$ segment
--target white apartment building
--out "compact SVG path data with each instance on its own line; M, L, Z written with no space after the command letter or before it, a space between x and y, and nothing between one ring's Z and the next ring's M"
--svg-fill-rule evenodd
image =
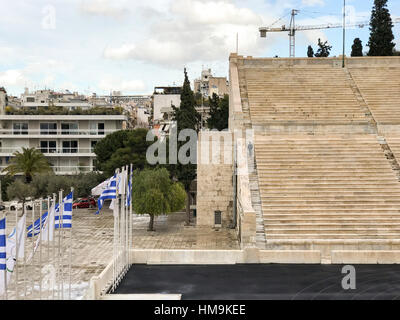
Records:
M154 91L153 98L153 124L161 124L170 121L171 113L172 115L173 110L172 106L179 108L181 103L181 97L182 87L156 87Z
M52 166L55 173L59 175L66 175L75 174L81 172L88 172L94 170L94 163L96 156L93 150L96 143L107 135L124 128L124 124L127 120L126 116L122 115L8 115L0 114L0 170L7 166L15 151L21 151L22 147L39 149L48 159Z
M28 88L25 88L25 92L21 96L21 107L36 110L40 107L47 107L51 106L68 108L70 110L74 110L78 108L85 110L90 108L93 106L89 103L88 99L81 95L67 91L63 93L55 92L51 90L38 90L31 93Z
M219 96L222 97L227 94L229 94L229 83L226 77L216 77L212 75L211 69L207 69L202 71L200 79L194 80L194 92L202 94L204 98L212 97L214 93Z

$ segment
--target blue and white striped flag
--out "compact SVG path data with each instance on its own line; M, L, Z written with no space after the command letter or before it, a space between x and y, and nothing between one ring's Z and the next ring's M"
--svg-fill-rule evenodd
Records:
M6 220L5 218L1 220L0 221L0 295L3 295L5 291L5 282L6 262Z
M73 196L73 192L72 192L63 199L62 203L64 207L63 218L63 228L72 228L72 210ZM47 224L48 212L45 212L42 216L42 222L39 217L34 223L34 227L33 236L37 236L40 232L40 224L43 230ZM60 218L60 214L59 212L60 208L60 204L56 204L55 211L55 217L54 226L56 230L61 227L59 222ZM27 229L27 235L30 239L32 236L32 224Z
M96 215L98 215L103 207L104 201L107 200L114 200L116 199L117 181L117 175L115 174L110 180L107 186L107 187L102 193L98 200L98 210L96 213Z
M42 218L38 218L34 223L34 229L32 233L32 225L28 226L27 229L27 237L31 238L33 236L37 236L40 232L40 226L43 229L44 226L48 216L48 212L45 212L42 216Z
M72 228L72 212L73 196L73 192L72 192L64 198L62 203L63 205L62 224L61 226L60 219L60 208L59 204L56 205L55 212L55 229L64 228Z
M133 175L131 171L130 174L130 175L128 183L128 187L126 201L126 207L129 207L131 202L132 187L132 183Z

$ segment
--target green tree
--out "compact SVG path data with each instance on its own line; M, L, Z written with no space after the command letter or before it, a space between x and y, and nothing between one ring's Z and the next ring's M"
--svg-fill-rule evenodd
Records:
M225 95L223 99L220 99L214 92L213 95L209 100L210 112L210 117L207 121L208 129L216 129L220 131L228 129L229 115L229 96Z
M370 23L370 36L368 44L369 48L368 56L392 56L395 45L394 41L393 29L392 31L393 25L390 13L387 7L387 0L375 0L374 5L372 11Z
M359 38L355 38L353 43L352 48L351 56L354 57L358 57L363 56L363 49L362 42Z
M0 177L1 185L2 200L5 201L9 200L7 194L7 188L10 184L14 182L14 180L11 176L7 175L5 175Z
M193 92L191 88L186 69L185 67L184 72L184 82L181 95L181 101L180 108L173 106L173 118L177 123L178 134L185 129L191 129L197 132L200 130L201 116L195 109L196 104ZM183 184L187 195L186 211L187 219L186 224L190 225L190 188L193 182L196 178L197 165L192 163L187 164L183 164L178 161L178 164L174 165L169 165L168 168L171 173L171 175ZM187 137L186 141L178 141L178 150L190 140ZM192 155L196 158L197 158L197 155Z
M159 168L157 169L146 169L142 171L136 171L134 177L134 181L132 188L132 198L133 208L136 214L148 214L150 217L148 231L154 231L154 220L155 216L176 212L184 208L186 195L183 187L180 183L174 182L170 179L169 172L164 168Z
M124 147L124 143L128 138L130 131L124 130L120 130L108 135L97 143L94 149L94 153L96 154L96 168L101 171L105 171L103 169L104 164L108 161L117 150Z
M74 189L74 197L86 197L90 196L92 189L100 183L106 179L106 175L94 172L88 173L82 173L77 175L65 176L57 176L53 174L47 174L37 175L33 177L31 184L35 189L36 192L34 196L37 198L50 196L54 193L58 194L59 190L64 190L64 192L69 192L72 186Z
M318 44L319 48L316 54L315 53L315 57L329 57L332 46L330 46L326 43L328 43L326 40L323 44L321 41L321 39L318 39Z
M308 46L307 56L310 58L314 57L314 51L311 45Z
M201 115L195 110L196 103L193 91L192 91L186 68L184 70L184 83L182 88L181 97L181 103L179 108L172 106L173 110L173 118L177 123L178 131L185 129L193 129L197 131L200 129L199 127L201 119Z
M37 174L49 172L52 172L52 169L48 161L42 153L38 150L34 148L22 148L22 152L18 151L14 153L9 165L3 169L3 172L7 172L8 175L14 176L17 174L23 174L27 183L31 182L34 175Z
M10 184L7 188L7 195L9 200L17 200L22 201L22 209L23 215L25 212L25 203L27 198L33 196L37 193L36 192L35 188L30 184L25 183L20 180L17 179L17 180Z
M147 129L136 129L131 131L118 131L107 136L96 144L94 151L97 157L96 164L97 169L104 172L108 176L114 175L115 169L132 164L134 169L142 169L148 166L146 158L146 154L148 147L153 143L146 141L146 138L148 131Z

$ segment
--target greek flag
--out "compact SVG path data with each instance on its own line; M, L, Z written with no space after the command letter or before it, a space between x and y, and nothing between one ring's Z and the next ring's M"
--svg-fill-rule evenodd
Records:
M130 175L128 183L128 187L126 201L126 207L129 207L131 203L132 186L132 181L133 175L131 171L130 174Z
M115 174L109 181L109 182L106 189L104 190L98 200L98 210L96 213L96 215L98 215L103 207L104 201L107 200L114 200L116 199L117 181L117 175Z
M6 270L6 220L5 218L1 220L0 221L0 270ZM0 280L1 282L1 278Z
M6 220L5 218L1 220L0 221L0 295L3 295L5 291L5 285L6 261Z
M37 219L34 223L34 229L31 225L27 227L27 237L31 238L33 236L37 236L40 232L40 225L43 229L44 226L48 216L48 212L45 212L42 216L42 217Z
M64 228L72 228L72 210L73 196L73 192L72 192L64 198L62 202L63 208L62 220L62 224L61 226L60 219L60 205L58 204L56 205L55 212L56 212L55 219L55 229Z
M64 206L64 210L63 214L62 225L63 228L72 228L72 212L73 192L72 192L64 198L62 202ZM32 231L32 224L27 229L27 235L30 239L33 236L37 236L41 231L40 225L44 230L48 216L48 212L44 212L41 219L39 217L34 223L34 227ZM60 204L56 204L55 211L55 218L54 225L55 229L60 228L60 215L59 210L60 212Z

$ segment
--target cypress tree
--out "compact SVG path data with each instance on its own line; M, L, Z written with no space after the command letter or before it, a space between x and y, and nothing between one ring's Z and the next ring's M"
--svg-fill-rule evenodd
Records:
M392 31L393 25L392 20L389 11L387 7L387 0L374 0L374 6L372 10L370 25L370 36L369 40L368 45L370 49L368 55L371 56L392 56L395 45L393 41L394 40L393 29Z
M210 115L209 119L207 120L207 124L209 129L216 129L220 131L228 129L229 115L229 96L225 95L222 99L214 93L213 93L212 97L209 97Z
M352 46L352 50L351 55L352 57L356 57L363 56L363 49L362 42L359 38L355 38Z
M314 57L314 51L311 45L308 46L307 56L310 58Z
M185 67L184 72L184 82L181 95L181 101L180 108L173 106L173 118L177 123L178 134L185 129L191 129L197 132L199 131L201 122L201 116L195 108L196 103L194 94L191 88L186 69ZM177 165L173 164L168 166L171 175L183 184L187 195L186 209L187 219L187 225L190 225L190 188L192 183L196 178L197 165L192 163L183 164L178 161ZM178 150L189 141L188 137L186 141L178 141ZM196 159L198 155L194 155Z

